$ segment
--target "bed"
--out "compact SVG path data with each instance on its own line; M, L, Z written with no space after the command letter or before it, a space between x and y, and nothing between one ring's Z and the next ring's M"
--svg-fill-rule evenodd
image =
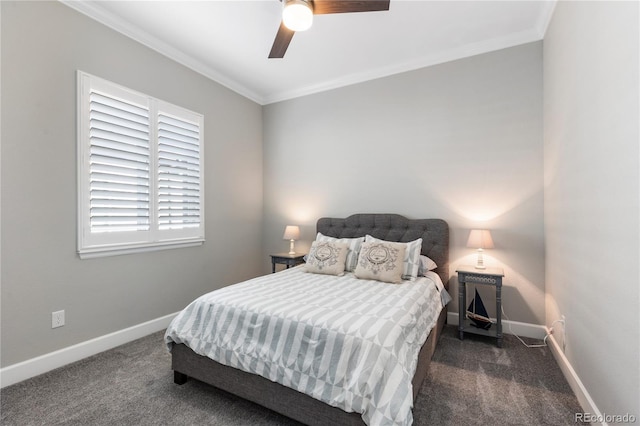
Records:
M205 355L206 350L215 351L208 340L201 336L187 341L176 336L173 323L168 329L165 339L171 351L175 383L184 384L189 377L199 380L266 407L305 424L314 425L411 424L411 413L397 422L374 410L363 412L347 412L368 404L369 392L365 398L344 397L347 411L334 402L336 396L332 395L322 400L327 392L321 385L295 372L276 379L268 367L232 354L231 358L221 353L217 362ZM439 219L410 219L394 214L358 214L343 218L320 218L317 223L317 231L325 237L337 239L351 239L367 235L381 240L407 243L422 238L420 254L434 261L438 268L430 272L432 282L440 281L447 290L449 275L449 235L447 223ZM310 295L315 300L329 292L321 286L334 284L322 282L320 275L305 272L305 264L287 270L218 290L216 296L237 300L241 290L261 300L281 294L294 301L296 284L306 274L314 284L304 284L305 291L312 289L318 293ZM434 318L422 321L430 324L427 331L418 331L408 339L425 342L415 350L402 352L412 367L399 369L406 376L409 371L416 371L409 379L409 396L411 406L427 373L429 363L439 336L446 321L447 309L444 305ZM356 302L355 306L366 307L363 317L376 308L368 299L362 299L362 305L357 300L365 291L362 283L370 282L366 289L395 292L403 286L360 280L348 273L336 278ZM356 391L373 386L370 379L380 374L380 367L373 366L374 374L364 374L352 385ZM431 288L426 278L421 277L409 286L403 287L414 292L419 288ZM309 364L309 359L300 358L300 368L316 371L321 367ZM210 321L197 321L202 332L211 334ZM380 303L387 299L393 300L397 293L379 294ZM398 293L399 298L413 297L421 299L422 294ZM183 310L182 326L189 322L187 313ZM396 386L395 378L384 378L392 383L384 388ZM354 315L359 309L350 307L347 314ZM234 339L238 332L230 331L227 339ZM386 399L382 391L375 394L377 399ZM350 323L358 323L357 317L350 317ZM202 309L193 302L192 311ZM385 412L394 411L402 408L390 407ZM269 301L268 308L272 310L275 302ZM445 306L444 295L448 296L445 290L441 298ZM305 387L312 396L302 392ZM190 322L187 327L196 328ZM260 315L254 312L253 319Z

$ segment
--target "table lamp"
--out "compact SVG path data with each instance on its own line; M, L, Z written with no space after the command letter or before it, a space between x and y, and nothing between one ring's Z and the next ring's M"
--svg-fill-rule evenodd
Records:
M290 240L290 249L289 253L290 255L294 255L295 254L294 245L294 241L300 238L300 231L298 226L294 226L288 225L285 229L284 236L283 234L283 239L288 240Z
M483 229L475 229L470 231L469 237L467 243L467 247L476 248L478 253L477 262L475 266L476 269L486 269L483 262L483 250L486 248L494 248L494 244L489 230Z

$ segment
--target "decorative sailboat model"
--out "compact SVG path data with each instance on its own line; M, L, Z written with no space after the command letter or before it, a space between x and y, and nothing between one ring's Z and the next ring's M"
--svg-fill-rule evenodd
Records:
M475 296L469 305L467 309L466 314L467 318L472 321L473 325L481 329L488 330L491 326L493 322L488 316L488 314L481 298L476 288L475 290Z

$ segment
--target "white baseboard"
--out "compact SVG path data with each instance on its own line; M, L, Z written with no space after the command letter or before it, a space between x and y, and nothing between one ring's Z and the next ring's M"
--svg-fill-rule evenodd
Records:
M167 328L171 320L179 313L175 313L146 322L96 338L74 345L0 369L0 388L14 384L99 353L113 348Z
M589 413L594 416L591 418L603 418L602 414L599 410L567 358L556 340L553 334L547 338L547 343L555 359L568 383L575 394L584 413ZM590 424L598 424L606 426L606 422L599 423L593 422Z
M509 334L538 339L542 340L546 334L546 329L544 325L539 325L509 320L502 320L502 330L504 334ZM447 323L449 324L458 325L459 321L459 314L455 312L447 312Z

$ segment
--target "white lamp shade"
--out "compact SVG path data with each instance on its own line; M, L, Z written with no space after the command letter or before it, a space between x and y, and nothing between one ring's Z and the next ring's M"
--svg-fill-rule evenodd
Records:
M301 0L287 0L285 4L282 17L284 25L292 31L304 31L311 27L313 20L313 11L307 1Z
M298 240L300 236L300 230L298 226L294 226L288 225L290 226L286 226L285 231L283 237L283 239L288 240Z
M467 247L479 249L494 248L494 244L491 235L490 231L485 229L476 229L470 231L469 237L467 243Z

